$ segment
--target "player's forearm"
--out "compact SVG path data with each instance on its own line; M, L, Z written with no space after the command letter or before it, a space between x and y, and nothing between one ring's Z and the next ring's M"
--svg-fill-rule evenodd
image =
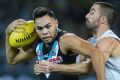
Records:
M102 54L101 52L100 54L100 52L96 50L97 51L94 51L92 56L91 57L93 65L94 68L97 76L97 80L106 80L105 77L105 63L104 58Z
M51 71L54 72L67 74L74 75L84 74L89 72L89 66L88 68L89 64L85 63L80 63L78 64L68 64L70 65L66 64L68 65L60 64L53 64Z
M14 50L13 52L13 48L9 45L8 40L9 38L6 32L6 52L7 62L11 64L14 64L14 59L17 54L14 53L15 49ZM17 49L16 50L17 52Z

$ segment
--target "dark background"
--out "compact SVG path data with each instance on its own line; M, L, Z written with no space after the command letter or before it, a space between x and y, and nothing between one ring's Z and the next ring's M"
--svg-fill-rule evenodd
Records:
M35 8L40 6L47 7L53 10L58 19L60 27L60 28L74 33L80 37L87 40L91 35L90 36L90 31L86 28L85 21L85 16L89 11L89 10L94 2L98 1L102 1L112 3L116 8L118 12L118 15L116 20L113 26L112 25L112 29L120 38L120 0L0 0L0 80L36 80L37 78L33 72L33 68L34 60L35 59L28 61L15 65L11 65L7 64L6 60L5 51L5 30L9 23L16 19L23 18L21 19L30 20L32 19L32 12Z

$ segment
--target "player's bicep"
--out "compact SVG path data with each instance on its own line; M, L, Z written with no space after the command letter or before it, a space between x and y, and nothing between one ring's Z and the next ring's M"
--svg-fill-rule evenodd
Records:
M72 41L74 43L70 46L72 46L71 49L75 54L76 52L83 55L91 56L94 51L96 51L95 47L94 47L86 41L76 36L75 36Z
M116 45L116 43L114 39L112 38L104 38L102 39L98 42L96 47L103 53L105 60L106 62L107 60L110 56L112 52Z
M77 53L90 56L96 49L94 49L96 48L91 45L86 41L80 38L75 35L69 35L64 37L63 37L61 41L63 41L60 43L63 43L64 47L65 45L66 50L71 51L75 54L79 54Z

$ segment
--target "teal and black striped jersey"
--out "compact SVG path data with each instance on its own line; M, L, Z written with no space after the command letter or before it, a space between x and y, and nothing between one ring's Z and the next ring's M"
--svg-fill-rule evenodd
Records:
M59 30L57 35L55 39L54 39L50 45L50 47L46 47L44 43L45 42L43 42L40 40L37 42L35 47L38 60L40 61L44 60L48 60L48 61L53 63L54 64L71 64L76 62L76 55L72 56L68 55L64 55L60 49L59 44L59 40L62 35L66 33L65 31ZM79 76L68 75L57 73L52 73L54 72L50 73L49 77L47 78L45 74L40 74L39 77L40 75L40 80L79 80L78 77Z

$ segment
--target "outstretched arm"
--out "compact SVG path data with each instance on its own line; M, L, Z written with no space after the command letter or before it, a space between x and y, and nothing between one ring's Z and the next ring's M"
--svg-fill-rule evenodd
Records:
M86 74L90 72L91 70L92 72L92 67L91 60L89 59L86 60L80 63L68 64L53 64L48 61L44 61L40 63L36 63L34 66L34 71L36 75L38 75L42 73L55 72L64 74L77 75L82 74Z
M68 35L63 37L62 38L60 41L60 42L62 45L61 44L61 49L64 51L62 52L67 54L68 51L70 51L76 54L76 53L80 53L81 54L82 53L84 55L92 57L91 58L92 63L97 76L97 80L105 80L105 64L103 55L98 48L96 48L91 45L86 41L80 38L73 34L72 35Z
M86 74L92 71L92 65L90 60L87 60L80 63L68 64L53 64L51 71L54 72L59 72L65 74L75 75Z

